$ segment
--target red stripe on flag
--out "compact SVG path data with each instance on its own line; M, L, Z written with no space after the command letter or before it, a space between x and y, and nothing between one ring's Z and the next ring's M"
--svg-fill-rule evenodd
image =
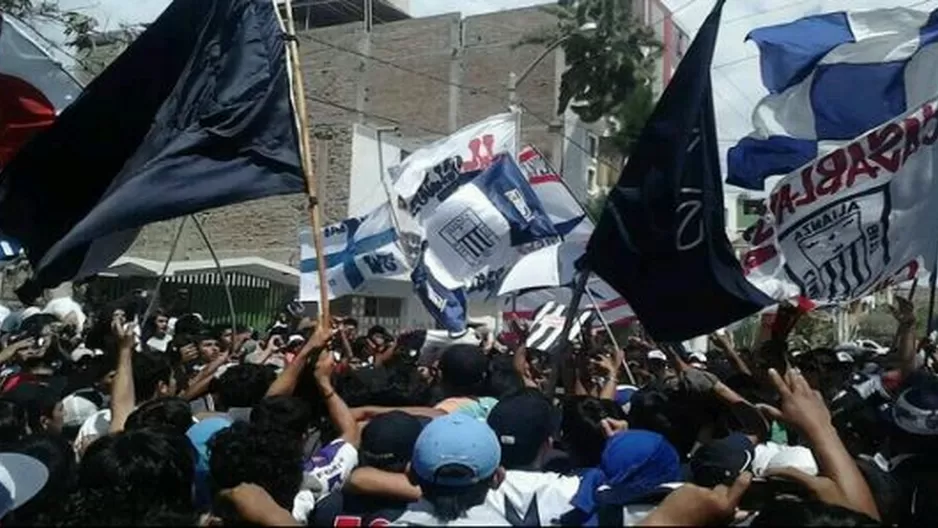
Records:
M21 79L0 73L0 166L6 165L21 147L38 132L52 125L57 115L54 106L44 94L31 84Z
M553 174L548 174L546 175L541 175L530 177L529 181L531 185L535 185L554 182L560 182L561 178L557 175Z

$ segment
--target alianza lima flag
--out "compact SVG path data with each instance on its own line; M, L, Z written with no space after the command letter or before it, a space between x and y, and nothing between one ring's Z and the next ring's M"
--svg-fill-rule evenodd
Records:
M403 254L397 244L398 237L394 227L390 204L387 203L365 216L348 219L323 228L323 245L326 261L329 300L357 292L371 280L405 275L409 270ZM320 290L317 257L311 230L307 228L301 231L300 237L301 251L301 263L300 300L307 302L320 302Z
M401 232L401 242L411 264L415 263L422 253L421 247L425 237L424 222L447 197L490 166L497 155L505 153L515 154L517 147L516 143L518 118L510 112L495 115L461 129L453 134L415 151L399 165L389 168L389 173L392 177L396 208L395 212Z
M77 98L82 89L75 78L41 46L31 30L13 17L0 13L0 169L8 163L19 149L34 135L52 124L59 112Z
M728 183L752 189L763 189L765 177L786 174L817 158L837 150L861 134L899 115L916 108L936 94L935 62L938 58L938 11L930 13L898 7L854 12L835 12L801 18L793 22L754 30L748 37L758 45L761 58L762 82L770 94L760 101L753 114L754 132L729 150L727 162Z
M447 288L459 288L468 285L475 275L487 268L494 268L510 264L520 256L546 245L559 243L558 233L540 201L510 155L504 154L497 157L491 166L468 183L459 187L429 214L422 223L425 234L425 251L423 258L432 274Z
M0 173L0 232L21 242L34 269L34 276L17 294L30 301L44 288L99 271L125 252L143 225L208 209L274 195L302 192L305 186L299 155L297 124L292 105L284 33L274 0L176 0L62 113L52 126L34 137Z
M746 280L725 233L723 196L714 117L710 71L723 3L719 0L703 24L648 121L618 182L609 195L602 216L589 241L581 266L597 274L627 299L639 320L656 341L675 342L706 334L752 314L773 302Z
M817 302L840 302L859 298L879 289L913 279L933 264L938 242L938 216L929 197L938 196L938 84L933 84L935 95L930 100L855 137L842 147L812 161L782 178L767 199L766 213L748 234L752 248L743 259L751 280L769 293L779 298L800 294ZM930 67L938 80L937 61Z
M454 190L424 218L421 227L424 232L421 254L412 276L415 291L436 321L454 333L465 326L465 308L460 319L452 314L459 313L453 306L464 305L468 287L473 287L479 274L510 266L522 255L560 241L556 228L518 166L510 155L503 154L496 157L490 166L467 183Z

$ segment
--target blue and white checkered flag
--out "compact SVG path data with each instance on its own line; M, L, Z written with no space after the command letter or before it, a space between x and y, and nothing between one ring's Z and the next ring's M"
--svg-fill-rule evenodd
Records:
M890 8L853 12L836 12L806 17L790 23L753 30L749 36L759 47L763 83L770 94L757 105L753 114L754 132L729 150L727 183L762 190L765 177L786 174L849 143L868 130L916 108L934 96L938 79L934 65L938 57L938 11L930 13L903 8Z
M333 299L358 291L369 279L393 277L407 274L409 270L403 254L397 244L398 237L394 227L389 204L385 204L367 215L349 219L323 228L323 243L326 261L329 298ZM306 228L300 232L301 258L300 301L318 302L320 298L320 286L317 271L317 257L310 230Z

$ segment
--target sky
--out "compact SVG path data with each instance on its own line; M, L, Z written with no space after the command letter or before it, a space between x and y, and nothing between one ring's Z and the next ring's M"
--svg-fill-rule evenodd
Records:
M844 0L728 0L724 8L719 38L713 64L714 99L721 150L725 160L725 151L751 131L751 114L758 101L766 95L760 79L756 46L745 42L745 36L754 28L788 22L807 15L845 9ZM121 24L152 20L168 4L169 0L60 0L61 6L80 9L96 17L104 29L114 29ZM552 2L543 0L410 0L412 15L417 17L460 11L466 16L498 10L523 7ZM664 0L671 10L678 24L693 36L714 4L714 0ZM938 8L938 0L850 0L850 10L857 10L901 6L924 10Z

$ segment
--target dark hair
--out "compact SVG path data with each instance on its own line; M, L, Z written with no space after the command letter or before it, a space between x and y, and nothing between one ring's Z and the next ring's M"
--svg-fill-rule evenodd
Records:
M128 416L125 427L127 431L149 428L159 428L164 427L184 435L193 424L192 412L188 402L181 398L175 397L161 397L147 402L138 407Z
M358 320L355 318L351 317L347 317L343 320L343 324L351 326L358 328L359 324Z
M125 508L128 518L141 520L146 512L155 508L166 508L179 512L188 512L192 510L192 495L196 457L195 450L187 437L167 429L143 429L102 437L90 445L81 462L78 474L79 493L86 494L78 500L104 501L92 508L105 511L87 511L91 524L98 524L95 514L101 515L110 508Z
M141 339L145 342L148 338L153 336L156 331L156 323L157 319L163 317L168 318L167 314L161 309L155 309L144 323L141 334Z
M864 514L839 506L833 505L816 500L797 501L788 499L777 498L767 503L753 520L750 526L756 527L763 526L804 526L809 527L832 526L850 527L857 526L882 526L879 522Z
M700 428L704 423L714 422L717 416L714 412L713 399L697 396L687 392L669 389L659 384L645 387L633 394L630 400L630 410L627 418L631 428L648 430L661 434L674 446L683 459L692 450Z
M506 355L499 355L492 358L489 362L487 380L487 394L492 397L500 399L507 395L524 389L525 387L523 380L514 367L512 356Z
M495 476L465 487L456 487L442 486L424 481L411 471L410 477L421 489L423 498L433 506L435 518L445 522L453 521L464 516L469 509L484 503L489 490ZM457 464L443 465L437 471L435 476L450 478L470 478L474 476L471 470L462 465Z
M76 472L76 463L73 449L65 439L57 435L42 434L29 436L25 438L10 451L32 457L44 464L49 472L48 480L42 490L29 501L4 518L4 524L13 525L50 525L61 509L63 504L73 488Z
M187 314L178 318L173 332L177 335L197 335L203 332L204 326L203 322L193 314Z
M0 399L0 447L4 448L19 441L27 434L28 418L26 410L15 402L5 399Z
M611 418L621 420L625 418L621 408L610 400L603 400L593 397L575 396L564 401L561 425L561 437L566 450L576 461L579 467L595 467L599 465L606 438L601 422L604 418Z
M169 385L173 377L173 372L169 362L166 357L159 353L149 352L135 352L132 357L132 367L135 396L135 400L138 405L150 400L155 397L161 383Z
M276 429L265 429L241 422L235 422L232 426L216 433L208 442L210 475L213 496L222 490L233 488L242 483L253 483L264 488L281 507L291 511L294 499L299 491L303 480L302 464L303 460L302 446L287 432Z
M312 424L312 411L309 405L301 399L290 396L275 396L262 400L253 407L250 417L251 424L261 428L280 429L301 438L308 432Z
M212 381L211 388L212 392L217 394L216 406L225 409L236 407L249 408L260 402L276 378L276 374L265 366L250 364L242 364L230 367L218 378Z

